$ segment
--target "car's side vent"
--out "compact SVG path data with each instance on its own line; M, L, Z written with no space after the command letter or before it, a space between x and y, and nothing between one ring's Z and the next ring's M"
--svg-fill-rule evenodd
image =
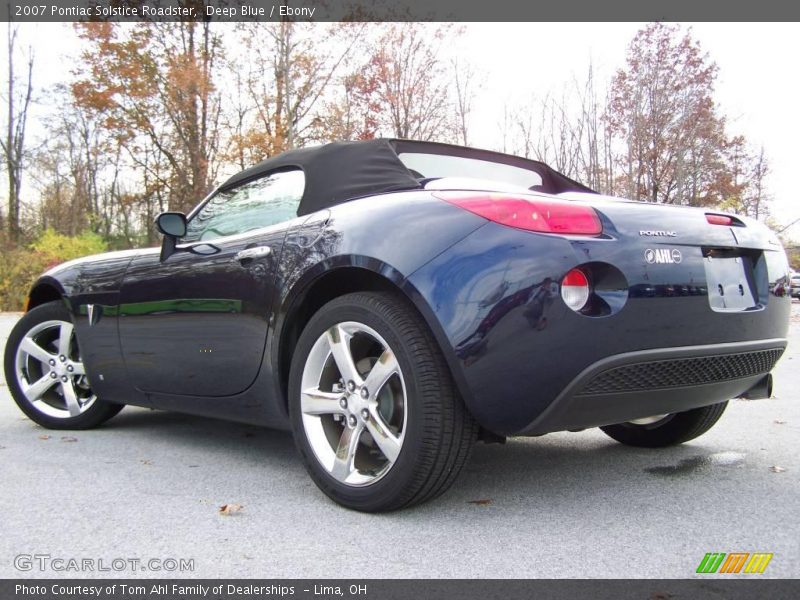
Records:
M707 384L765 374L770 371L783 353L783 348L771 349L729 354L661 360L635 363L612 368L601 372L585 385L578 395L595 395Z

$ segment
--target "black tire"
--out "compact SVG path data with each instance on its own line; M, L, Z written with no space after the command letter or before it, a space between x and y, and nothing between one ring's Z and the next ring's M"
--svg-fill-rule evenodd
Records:
M422 319L411 305L389 293L353 293L338 298L323 306L310 320L301 335L293 355L289 384L289 409L296 444L307 470L318 487L333 500L348 508L369 512L390 511L418 504L437 497L451 486L467 461L477 437L478 427L459 396L439 347ZM349 322L364 325L378 333L393 352L402 374L408 411L404 421L404 436L399 454L386 473L369 485L358 487L338 480L317 459L304 426L301 405L301 381L311 352L331 328ZM347 427L347 416L339 425L343 432ZM342 374L337 365L334 378ZM327 360L334 360L332 353ZM350 418L357 416L357 410Z
M17 323L12 330L6 343L4 361L5 378L13 399L19 407L31 420L48 429L65 430L81 430L96 427L119 413L124 405L105 402L97 398L76 416L54 416L46 414L36 407L25 395L18 380L16 366L17 352L25 336L37 327L46 323L58 321L71 324L72 319L69 311L61 301L54 301L31 309ZM87 376L81 383L80 391L84 398L91 395ZM60 409L59 401L50 389L47 404L55 409ZM73 358L78 361L80 357L76 339L72 338L71 350ZM58 379L54 377L53 387L60 387ZM36 376L47 375L46 371L40 371ZM50 368L41 363L44 369ZM32 373L25 371L30 378ZM66 410L66 400L63 407Z
M708 431L719 419L729 402L725 402L669 415L654 423L646 425L640 425L632 423L624 423L601 427L602 431L615 440L626 445L652 448L667 447L683 443L698 437Z

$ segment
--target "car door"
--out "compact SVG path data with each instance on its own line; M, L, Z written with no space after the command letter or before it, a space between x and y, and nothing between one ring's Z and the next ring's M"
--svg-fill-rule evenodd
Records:
M230 396L243 391L253 383L261 366L276 285L276 267L280 260L285 236L295 217L304 186L304 176L301 170L282 170L216 194L189 216L186 236L179 241L175 252L162 261L156 251L135 258L127 270L121 289L118 323L121 347L128 377L134 386L143 392L200 396Z

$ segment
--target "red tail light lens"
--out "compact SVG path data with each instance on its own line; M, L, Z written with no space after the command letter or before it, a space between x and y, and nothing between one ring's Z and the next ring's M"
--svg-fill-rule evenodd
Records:
M524 230L547 233L582 235L597 235L602 233L602 225L598 216L593 208L568 201L535 197L530 197L484 192L464 192L436 191L434 196L494 222Z
M586 306L589 299L591 290L587 276L582 270L576 268L568 272L564 277L561 283L561 296L567 306L574 311L579 311Z
M706 219L709 224L729 226L734 224L733 218L729 216L716 214L706 214Z

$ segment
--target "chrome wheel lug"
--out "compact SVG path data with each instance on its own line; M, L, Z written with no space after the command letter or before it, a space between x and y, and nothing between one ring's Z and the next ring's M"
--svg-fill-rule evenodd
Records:
M362 387L360 391L360 395L362 399L368 399L369 397L369 392L367 388L366 387Z
M370 416L368 409L362 409L361 414L363 420L368 421Z
M48 362L50 366L55 366L56 362L55 359L50 359Z
M355 427L357 424L357 420L355 416L353 415L351 415L348 420L349 424L351 427Z
M348 391L353 392L355 391L356 387L356 385L354 381L351 380L347 382L347 387Z
M66 376L62 376L61 379L62 382L66 383L68 380L68 378Z
M57 373L55 371L51 371L50 376L51 378L56 379L57 377Z
M72 365L68 365L67 367L67 371L69 372L73 372L74 371L74 367Z
M59 359L62 363L66 361L66 357L64 355L60 355L59 358Z
M346 398L341 398L339 402L341 408L346 409L348 404Z

